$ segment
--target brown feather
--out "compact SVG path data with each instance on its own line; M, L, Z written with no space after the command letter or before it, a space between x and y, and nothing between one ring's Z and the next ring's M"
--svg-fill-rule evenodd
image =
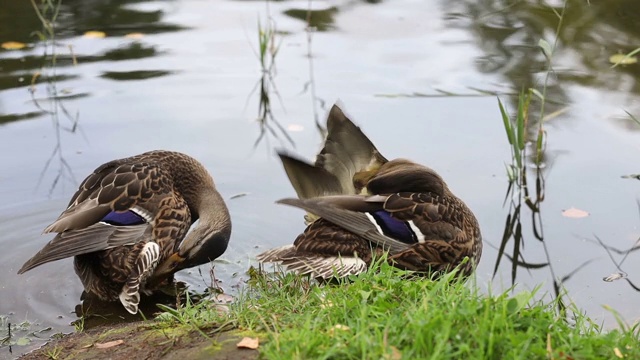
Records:
M334 105L328 117L328 134L323 148L316 158L315 166L329 174L324 178L336 177L341 184L350 184L333 196L306 197L299 199L281 199L278 203L299 207L319 217L298 236L293 246L265 252L257 257L261 261L278 261L292 269L301 272L312 273L314 264L325 267L315 273L331 276L327 269L327 262L319 261L323 257L332 258L336 256L356 256L369 264L371 252L389 251L389 262L400 268L427 273L448 271L463 263L465 258L471 258L462 269L462 274L466 275L472 272L481 256L482 248L482 238L477 220L469 208L451 192L441 176L431 169L405 159L386 160L359 128L352 123L338 107ZM415 239L394 239L380 232L381 228L366 213L382 210L397 220L406 222L407 229L415 231ZM312 181L321 177L301 167L298 171L301 177L307 176L306 193L312 194L323 186ZM353 196L361 190L371 196Z
M72 197L68 207L45 231L59 233L45 247L25 263L18 273L22 273L47 262L74 256L74 267L87 292L92 293L104 300L116 300L119 296L129 311L137 311L138 289L143 290L147 278L152 276L156 264L180 252L184 263L173 267L160 277L165 278L182 268L200 265L222 254L227 246L231 230L231 225L227 208L217 191L211 177L204 167L194 159L181 153L166 151L153 151L131 157L112 161L100 166L81 183L78 190ZM115 226L99 222L111 211L121 212L133 211L147 220L143 225ZM194 236L187 236L190 227L198 219L202 220L193 229ZM122 295L123 290L132 303L125 304Z

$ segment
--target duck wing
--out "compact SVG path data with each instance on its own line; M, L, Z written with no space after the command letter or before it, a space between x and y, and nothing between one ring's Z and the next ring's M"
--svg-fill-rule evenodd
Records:
M168 203L177 208L172 210L185 212L189 215L187 206L182 199L175 199L171 177L159 166L151 162L132 162L135 158L111 161L99 167L84 180L72 198L67 209L61 214L57 220L46 228L44 232L58 232L57 236L35 255L24 264L19 271L20 274L44 263L64 258L136 243L142 240L150 225L163 205Z
M277 151L283 166L299 198L306 199L321 196L344 194L355 194L361 190L354 187L354 176L358 173L377 169L387 161L378 151L371 141L364 134L342 111L338 106L334 105L330 111L327 122L327 135L322 149L316 157L315 163L311 164L288 154L284 151Z
M349 196L335 196L306 199L297 199L289 198L276 201L279 203L301 208L326 220L391 252L396 253L407 249L410 245L404 242L385 235L380 230L379 226L373 221L370 212L382 209L384 196L362 196L353 195Z
M463 202L454 196L439 196L432 193L399 193L388 196L384 209L396 219L406 221L414 228L417 235L417 242L404 251L393 254L389 257L396 266L407 270L444 272L448 271L462 263L465 257L469 257L470 261L461 268L463 274L471 274L480 258L482 249L482 241L478 223L475 217Z
M261 262L268 262L279 263L288 270L304 275L309 274L316 278L322 278L326 279L334 277L338 278L350 275L354 275L365 271L372 257L371 246L370 242L324 219L320 219L310 224L304 232L297 237L293 245L289 245L268 250L256 257Z
M327 136L325 140L324 146L316 158L315 165L323 168L338 178L342 183L343 189L350 191L344 191L340 194L354 194L354 190L353 179L356 173L376 169L388 161L382 155L368 137L363 133L361 129L352 122L337 105L333 105L329 113L327 121Z

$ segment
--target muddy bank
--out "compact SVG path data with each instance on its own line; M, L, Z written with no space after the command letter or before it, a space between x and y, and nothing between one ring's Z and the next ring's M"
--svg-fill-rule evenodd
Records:
M101 358L118 359L181 359L214 359L218 360L229 359L249 360L258 358L258 350L240 349L235 345L246 335L234 330L221 332L215 328L202 330L208 338L196 330L178 326L173 328L159 327L152 323L144 322L121 324L114 326L103 326L82 332L66 335L60 339L52 340L41 348L24 355L20 359L28 360L43 359L97 359Z

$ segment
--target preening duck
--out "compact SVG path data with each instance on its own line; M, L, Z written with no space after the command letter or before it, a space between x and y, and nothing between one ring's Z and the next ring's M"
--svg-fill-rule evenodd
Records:
M440 175L432 169L405 159L387 160L357 126L347 118L338 106L333 105L327 120L327 138L313 165L283 152L279 153L285 170L299 198L283 199L277 202L307 210L307 228L295 239L294 244L268 250L257 256L258 261L279 263L289 270L325 279L357 274L366 270L375 256L387 252L389 262L399 268L424 273L438 274L449 271L461 264L461 275L468 275L475 269L482 253L482 239L479 225L473 213L462 200L454 195Z
M213 179L201 163L186 154L167 151L153 151L134 156L111 161L100 166L82 182L66 209L44 232L58 235L23 265L18 274L22 273L48 262L74 256L74 269L86 291L105 301L120 301L130 313L137 314L141 291L149 293L161 282L172 277L179 270L207 263L222 255L227 247L231 232L231 222L225 202L216 189ZM200 221L188 232L196 220Z

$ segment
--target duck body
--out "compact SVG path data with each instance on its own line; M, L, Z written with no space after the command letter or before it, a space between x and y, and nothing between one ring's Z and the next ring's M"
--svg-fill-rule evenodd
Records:
M482 239L479 225L474 215L464 202L452 193L445 182L434 170L405 159L386 160L363 133L342 112L338 107L334 106L329 114L325 144L313 165L280 153L284 167L298 195L297 199L283 199L278 202L306 210L308 226L291 245L269 250L257 256L259 261L280 263L287 269L325 279L360 273L369 267L373 259L386 252L388 261L396 267L421 273L440 274L451 270L460 265L460 273L465 276L472 272L480 259L482 250Z
M158 150L126 158L111 161L99 167L83 181L64 212L43 231L58 233L43 249L25 263L18 273L22 273L48 262L74 256L74 269L87 292L105 301L120 300L129 313L136 313L141 291L149 293L160 283L181 269L206 263L220 256L226 249L231 231L231 224L227 208L207 170L196 160L182 153ZM189 232L192 224L199 219L199 223Z

